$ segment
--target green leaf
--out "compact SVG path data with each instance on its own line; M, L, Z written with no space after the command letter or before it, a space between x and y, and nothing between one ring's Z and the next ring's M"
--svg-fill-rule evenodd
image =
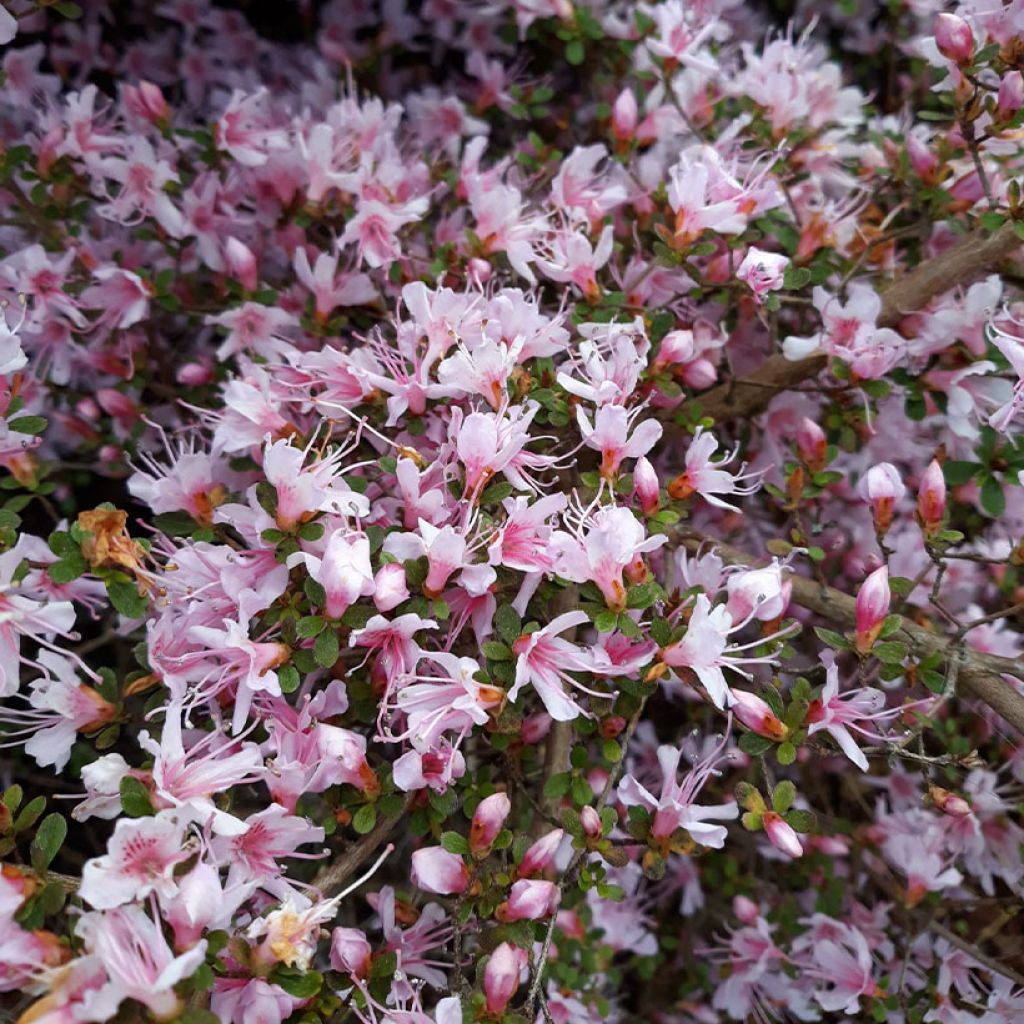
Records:
M502 605L496 611L494 618L494 627L501 639L510 647L521 634L522 630L522 621L517 611L510 605Z
M481 646L481 651L488 660L493 661L507 661L512 659L512 651L506 644L496 641L486 641Z
M781 814L785 814L792 806L796 797L796 789L794 783L787 779L779 782L775 787L772 794L772 809Z
M655 583L644 583L630 587L627 596L627 606L631 609L646 609L656 602L662 595L661 588Z
M982 484L980 492L980 503L983 511L992 518L996 518L1002 515L1005 510L1006 502L1002 486L995 478L989 477Z
M295 692L299 687L301 682L301 678L300 674L295 666L290 663L279 668L277 671L278 682L282 693L287 694Z
M980 463L956 460L947 460L942 467L946 483L951 486L957 486L965 484L981 469Z
M311 522L303 525L298 531L298 536L303 540L310 542L316 542L324 535L324 527L322 523L316 522Z
M33 868L39 873L44 872L49 866L58 852L67 834L67 825L63 816L58 813L50 813L40 824L31 847L31 856Z
M816 815L810 810L791 810L785 814L785 820L795 831L803 833L813 833L818 831L818 824Z
M22 832L32 827L45 809L46 801L44 797L38 796L23 806L13 822L13 831Z
M47 421L44 417L38 416L21 416L7 423L10 430L25 434L36 435L40 434L47 428Z
M311 638L317 636L324 628L326 624L325 619L321 616L306 616L298 620L296 627L296 635L301 638Z
M785 741L779 745L776 751L776 757L779 764L784 766L792 764L796 758L796 748L790 741Z
M902 662L907 655L909 650L908 646L904 643L899 641L886 641L875 644L870 652L881 661L885 663L894 664Z
M271 979L293 998L300 999L308 999L318 994L323 986L323 975L316 971L298 972L293 969L277 970L271 975Z
M198 526L193 518L184 511L175 511L160 514L155 516L153 522L157 529L169 537L190 536Z
M821 641L833 649L842 650L848 650L852 648L852 644L847 638L836 632L822 627L815 627L815 633Z
M610 633L614 631L618 624L618 614L609 610L604 610L594 615L593 622L596 629L601 633Z
M122 806L126 814L130 817L142 817L152 815L154 811L149 791L141 781L132 776L127 776L122 779L119 787Z
M146 614L147 602L140 596L136 583L117 580L108 580L106 587L111 603L117 611L126 617L132 619L142 618Z
M741 750L751 756L759 756L771 749L774 745L773 741L752 732L746 732L741 736L738 744Z
M357 810L352 819L352 827L359 835L364 835L370 832L374 827L376 823L377 815L375 804L365 804Z
M582 40L574 39L569 42L566 48L565 54L566 60L571 66L578 66L583 63L585 56Z
M452 831L447 831L442 833L440 842L442 847L448 852L453 854L464 855L470 853L470 847L467 839L459 833Z
M314 656L317 664L325 668L331 668L337 662L340 651L338 638L335 630L325 630L318 635L314 647Z
M72 0L60 0L54 6L56 11L64 17L70 20L77 20L81 18L83 13L82 8Z
M559 798L563 796L568 792L572 779L571 773L567 772L562 772L551 775L545 783L543 790L543 795L547 798Z

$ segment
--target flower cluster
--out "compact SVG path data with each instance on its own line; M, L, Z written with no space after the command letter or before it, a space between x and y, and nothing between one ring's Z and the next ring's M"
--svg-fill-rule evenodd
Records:
M800 4L785 26L740 0L526 0L299 3L268 18L204 0L110 4L13 0L0 14L0 728L5 754L0 822L0 1008L22 1024L133 1021L408 1024L879 1020L1008 1024L1024 1012L1014 905L1024 892L1022 623L1024 619L1024 306L1016 257L1024 235L1024 13L1014 4Z

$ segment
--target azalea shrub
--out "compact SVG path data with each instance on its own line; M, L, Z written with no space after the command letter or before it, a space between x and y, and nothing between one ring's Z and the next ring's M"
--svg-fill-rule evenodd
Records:
M177 1021L187 1024L549 1024L858 1020L1009 1024L1024 1016L1023 644L1024 600L1024 264L1024 4L994 0L763 4L738 0L395 0L259 5L11 0L0 10L0 728L0 1014L22 1024Z

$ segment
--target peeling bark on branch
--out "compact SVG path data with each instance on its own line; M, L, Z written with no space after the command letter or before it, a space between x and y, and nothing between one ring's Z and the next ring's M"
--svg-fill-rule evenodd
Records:
M955 287L969 282L1008 256L1023 244L1011 222L992 233L976 232L893 283L882 294L882 308L878 321L879 327L893 327L906 315L921 310L933 299ZM805 380L815 377L827 365L827 355L820 353L798 361L791 361L780 355L772 355L753 372L746 377L719 385L693 399L703 415L719 420L753 416L763 411L777 394L795 387Z
M1024 696L1003 680L1003 674L1024 679L1024 664L1017 660L967 649L958 674L959 685L972 697L979 699L1019 732L1024 735ZM803 576L793 575L791 600L802 607L815 612L828 621L845 628L852 628L856 622L855 598ZM904 617L900 631L892 637L907 643L912 653L919 659L938 652L944 661L954 654L948 637L932 633ZM728 563L748 566L758 564L758 559L726 544L712 541L720 556ZM705 541L701 538L689 537L682 542L693 552Z

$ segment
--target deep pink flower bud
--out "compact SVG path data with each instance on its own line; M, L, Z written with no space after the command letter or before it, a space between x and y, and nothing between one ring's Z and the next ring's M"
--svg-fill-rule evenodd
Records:
M772 845L793 859L801 857L804 851L797 834L793 828L785 822L781 815L773 811L769 811L764 814L762 819L765 832Z
M827 450L828 446L827 438L820 426L808 417L804 417L799 424L796 437L797 448L801 459L811 470L817 472L824 468L828 460Z
M868 576L859 589L856 600L856 648L862 653L869 652L877 639L889 610L891 597L888 579L888 567L883 565Z
M673 330L665 335L660 344L658 354L653 365L653 369L658 370L670 365L687 363L694 359L695 353L695 343L692 329Z
M736 689L732 691L736 702L732 708L733 713L740 722L759 735L778 741L784 739L788 734L788 730L784 723L779 719L765 701L751 692Z
M645 455L638 459L634 468L634 488L642 510L645 515L652 515L659 508L660 494L660 483L656 471Z
M946 508L946 486L942 468L938 461L933 459L922 478L918 491L917 508L922 527L926 536L930 538L941 528Z
M95 396L101 408L108 414L128 426L133 425L140 415L138 406L126 395L112 388L102 388L97 391Z
M939 166L938 158L932 150L913 133L908 133L906 139L906 146L908 158L913 169L923 180L930 180Z
M534 745L540 742L550 732L551 722L550 716L543 712L527 716L522 722L520 734L523 744Z
M870 503L875 527L878 533L883 534L887 531L892 521L895 504L903 498L906 490L898 471L892 464L884 462L871 467L859 483L858 492L861 498Z
M620 143L627 142L634 137L638 122L638 105L632 89L626 88L618 96L613 106L612 115L612 129L614 137Z
M140 81L138 86L126 85L123 90L123 97L126 108L134 115L155 125L159 126L168 123L170 111L169 107L159 87L149 81Z
M936 807L943 813L953 818L966 817L971 813L971 805L962 797L934 784L929 784L929 797Z
M968 63L974 53L974 43L972 31L966 21L956 15L948 13L939 13L934 22L934 34L937 47L943 56L958 63Z
M1024 77L1019 70L1011 70L1002 79L998 93L997 108L999 117L1003 120L1009 120L1014 117L1024 103Z
M495 916L501 921L509 923L521 920L536 920L548 916L555 911L560 901L561 895L557 885L552 881L532 879L520 879L513 884L509 898L496 909Z
M186 386L199 386L210 382L213 378L213 370L212 366L197 362L189 362L180 367L177 373L177 381Z
M493 266L488 260L478 257L474 257L468 262L467 269L470 278L475 285L479 287L489 281L493 274Z
M552 865L564 835L564 830L556 828L546 834L536 841L529 847L517 869L517 875L521 878L544 871Z
M717 369L710 359L704 357L700 357L686 364L681 373L683 382L689 387L697 389L703 389L711 386L717 381L718 375Z
M469 872L460 855L450 853L440 847L428 847L415 851L412 855L411 879L416 886L425 891L442 895L461 894L467 888L469 880Z
M736 895L733 900L733 911L738 920L745 925L752 925L760 915L759 907L753 900L741 895Z
M594 808L587 804L580 812L581 825L585 834L592 839L599 839L603 834L603 825L600 816Z
M90 397L82 397L75 405L75 409L79 416L88 420L98 420L101 416L101 411L95 401Z
M372 954L372 948L365 935L360 929L338 927L333 930L330 953L330 963L334 970L361 977L368 976Z
M374 586L373 601L378 610L383 613L391 610L409 598L409 594L404 566L400 563L391 563L383 565L374 576Z
M476 853L487 850L495 840L511 810L511 802L506 793L498 792L482 800L474 812L471 824L469 843L472 852Z
M528 960L526 951L505 942L497 947L491 955L484 970L483 986L488 1014L496 1015L503 1013L518 988L522 972Z
M224 247L224 253L228 271L239 280L245 290L249 292L255 291L258 285L258 267L256 258L251 249L235 237L228 237Z

